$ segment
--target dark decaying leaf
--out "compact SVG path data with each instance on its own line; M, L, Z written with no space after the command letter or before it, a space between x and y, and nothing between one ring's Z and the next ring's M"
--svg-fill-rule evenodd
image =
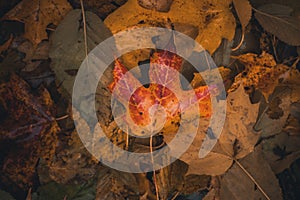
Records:
M246 174L236 162L231 168L224 176L221 181L220 199L225 199L238 200L242 199L245 200L262 199L266 198L250 178ZM259 185L269 198L270 199L275 199L279 200L282 199L282 195L280 187L277 179L270 167L263 157L261 149L257 148L256 147L255 151L246 157L239 161L241 164Z
M159 190L159 195L161 199L168 199L168 197L173 197L176 192L181 190L183 187L185 177L184 176L187 171L188 166L183 162L179 160L176 161L170 165L160 170L158 174L156 176L157 183ZM191 181L188 178L187 182Z
M97 186L96 199L97 200L102 200L106 199L113 200L118 200L133 199L134 196L138 196L139 195L139 191L138 184L134 175L129 173L120 172L112 169L104 168L99 172L99 177Z
M251 18L252 12L252 8L248 0L233 0L233 3L238 16L240 22L243 30L245 29L245 28L248 24Z
M33 197L29 200L60 200L64 199L81 200L94 200L95 198L96 189L96 185L94 180L92 180L82 185L66 185L60 184L53 182L51 182L38 188L38 190L31 195Z
M27 190L34 185L34 181L36 173L36 166L40 158L44 158L48 164L49 164L54 155L57 142L57 134L59 128L53 116L54 108L54 104L47 90L42 87L34 94L28 84L18 76L14 74L12 74L9 82L0 85L0 104L4 109L6 113L5 117L0 123L0 151L7 153L2 157L0 169L0 182L7 187L11 184L17 185L20 189Z
M293 9L289 7L277 4L268 4L263 6L262 6L257 9L255 15L256 18L265 30L273 34L281 40L285 42L290 45L296 46L300 46L300 20L295 17L291 15L293 11Z

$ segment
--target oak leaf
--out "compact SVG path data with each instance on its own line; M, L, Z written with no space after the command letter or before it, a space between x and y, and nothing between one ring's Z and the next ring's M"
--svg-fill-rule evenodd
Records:
M35 45L39 44L43 40L48 38L46 29L49 24L59 25L58 24L63 18L72 8L69 3L65 0L61 1L62 0L23 0L5 15L2 19L11 20L22 21L25 25L25 30L24 37L28 39Z

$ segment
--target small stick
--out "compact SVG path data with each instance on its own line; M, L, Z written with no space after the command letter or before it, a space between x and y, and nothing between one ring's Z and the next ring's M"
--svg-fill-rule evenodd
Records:
M150 141L150 147L151 159L153 167L153 180L155 187L156 195L156 199L159 200L159 191L156 178L156 174L154 166L154 162L153 151L153 137L151 134Z

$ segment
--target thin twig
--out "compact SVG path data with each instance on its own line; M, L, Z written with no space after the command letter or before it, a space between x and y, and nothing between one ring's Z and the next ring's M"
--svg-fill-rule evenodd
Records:
M83 24L84 38L85 52L86 58L88 55L88 51L87 38L87 34L86 23L86 19L84 7L83 0L80 0L81 7L82 13Z
M153 135L151 135L150 140L150 147L151 159L153 167L153 180L155 187L156 195L156 199L159 200L159 191L156 178L156 174L154 166L154 162L153 151Z
M171 200L175 200L180 193L178 192L180 191L177 191L174 196L173 196Z
M54 119L57 121L59 121L65 119L69 117L68 113L67 115L62 116Z
M244 41L244 34L245 36L244 30L242 30L242 34L241 39L239 43L236 47L235 47L230 50L234 51L238 50L242 45Z
M291 67L292 69L296 69L296 67L299 61L300 61L300 57L298 57L294 63L293 63Z
M126 135L126 147L125 147L127 151L129 148L129 138L128 127L127 125L127 129L126 132L127 130Z

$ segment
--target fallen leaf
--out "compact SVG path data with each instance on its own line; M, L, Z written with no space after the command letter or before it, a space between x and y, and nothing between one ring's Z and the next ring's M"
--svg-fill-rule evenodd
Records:
M8 49L11 44L13 40L13 35L11 34L9 38L4 44L0 45L0 54Z
M272 55L264 52L260 55L249 53L238 56L233 57L238 59L241 63L245 65L245 70L236 76L234 83L229 91L229 92L233 91L239 87L240 83L242 83L245 89L248 94L252 93L255 89L261 91L267 102L271 93L272 94L276 86L278 85L280 77L286 72L290 69L286 66L281 64L277 64Z
M96 181L92 179L92 180L81 185L79 184L60 184L53 182L51 182L38 188L37 191L32 194L32 200L59 200L63 199L82 200L91 200L95 199L96 189Z
M1 184L16 184L19 188L27 190L33 186L36 173L36 166L40 158L45 159L48 165L49 165L54 155L57 141L57 134L59 128L53 116L52 115L54 111L54 105L49 93L46 89L42 87L34 94L29 86L26 82L16 75L12 74L9 82L0 85L0 102L7 114L3 120L1 120L0 133L0 140L1 144L0 148L6 148L0 150L7 152L1 164Z
M139 195L139 188L136 179L134 175L129 173L120 172L112 169L105 168L101 170L100 169L99 176L97 187L96 200L110 199L111 200L122 200L134 198L132 197L135 196Z
M3 19L8 20L13 20L20 21L25 23L25 30L24 37L28 39L35 45L39 44L43 40L48 38L46 30L47 26L51 23L57 25L63 18L72 8L69 3L65 0L61 1L62 0L23 0L3 17Z
M252 8L248 0L233 0L233 3L238 16L240 22L242 27L242 30L245 31L245 29L249 22L251 18L252 14Z
M54 33L50 38L51 45L50 48L49 56L52 60L51 67L55 73L57 78L58 84L62 84L64 90L63 94L70 98L72 91L76 73L67 73L71 71L76 72L79 68L86 55L84 49L84 35L82 25L80 22L82 19L82 15L80 10L74 10L69 13L59 25ZM89 52L96 47L96 45L100 43L112 35L108 29L107 29L98 16L90 12L86 12L87 34L88 48L87 46Z
M231 156L238 158L243 158L254 150L254 147L258 140L260 136L260 132L256 132L253 128L255 124L258 115L259 103L255 104L251 104L249 97L244 90L243 85L240 85L238 89L234 92L230 93L227 98L227 112L226 119L223 131L219 139L219 143L224 151Z
M219 71L220 75L221 75L222 79L224 82L229 81L232 75L231 74L231 70L228 68L223 67L219 67L217 68L209 71L205 71L200 73L194 73L194 77L191 83L191 86L194 88L201 86L206 85L205 81L204 81L203 77L205 77L205 80L217 80L217 77L212 77L212 75L216 74L216 71Z
M265 199L265 197L246 173L241 168L236 162L222 178L221 182L220 199L230 199L235 200L243 199L247 200L260 199ZM282 199L282 194L280 186L278 181L275 175L269 165L265 160L260 149L256 147L255 151L239 161L242 166L258 184L270 199Z
M114 81L108 86L113 93L114 97L125 107L126 111L125 113L113 118L119 122L119 126L122 126L124 130L128 129L135 132L135 134L144 135L149 131L155 131L160 130L164 127L165 128L161 131L169 133L174 132L174 127L178 122L180 112L184 112L188 107L198 102L200 112L202 117L211 117L211 108L210 95L218 95L218 90L217 86L204 86L198 87L194 90L196 98L193 98L194 95L190 94L191 91L184 91L181 87L178 72L181 68L182 58L175 54L168 51L161 51L153 54L150 60L149 77L151 82L146 89L131 73L126 73L127 71L125 66L117 60L113 71ZM164 112L161 112L159 106L164 107ZM149 125L154 127L146 129ZM181 104L180 105L178 97L183 99L180 99ZM113 108L114 111L119 109ZM163 119L165 115L166 121ZM153 117L155 114L155 121Z
M170 27L170 21L175 24L175 31L176 29L176 23L188 24L198 28L197 36L195 40L212 54L218 47L221 43L222 38L225 38L229 40L233 39L235 27L235 20L229 8L230 0L218 2L214 1L204 1L198 0L194 1L184 0L174 0L169 12L166 13L162 12L157 12L143 8L139 5L137 0L129 0L128 2L119 8L107 17L104 22L112 32L114 34L135 27ZM130 69L138 65L138 62L148 59L150 50L140 50L123 57L123 63ZM142 40L154 48L155 46L149 37L137 36L133 35L133 40ZM116 38L116 45L123 47L127 45L122 43L122 38Z
M159 189L159 195L160 199L168 199L168 198L173 196L177 191L182 191L184 183L189 183L189 180L185 182L185 174L187 170L188 166L180 160L177 160L168 166L159 170L159 173L156 173L156 183Z
M185 177L184 186L181 192L181 193L185 194L189 194L203 190L207 189L209 185L211 180L211 176L205 175L188 175L186 176Z
M261 146L262 146L263 154L266 160L270 165L272 169L276 174L280 173L291 165L294 161L300 157L299 145L300 139L300 124L298 119L294 117L290 116L286 123L286 125L280 133L272 137L263 140Z
M290 98L291 100L291 89L290 89L286 87L278 87L271 96L271 99L269 103L264 110L264 111L259 118L255 125L255 130L261 130L262 132L261 136L266 138L277 134L281 132L283 128L290 113L290 109L291 103Z
M197 134L189 148L179 159L183 161L189 165L187 175L193 174L200 175L210 175L214 176L223 174L229 169L233 162L232 158L224 153L219 145L217 143L212 151L207 154L204 158L199 158L199 152L202 145L204 139L206 135L209 124L208 120L202 119L200 121L199 128ZM167 143L172 138L166 133L164 137Z
M300 24L299 20L295 17L291 16L293 9L287 6L276 4L269 4L261 6L257 9L255 9L255 16L256 18L265 30L273 34L281 40L289 45L298 46L300 45Z

